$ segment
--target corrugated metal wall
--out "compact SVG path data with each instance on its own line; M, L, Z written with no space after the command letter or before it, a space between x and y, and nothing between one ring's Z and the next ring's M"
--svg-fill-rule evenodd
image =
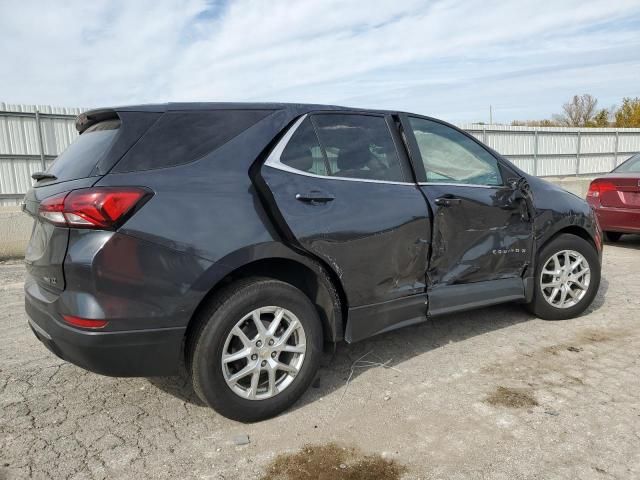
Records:
M584 129L549 127L540 128L469 124L460 126L508 158L525 171L541 176L579 175L608 172L634 153L640 151L640 129ZM47 165L72 142L77 134L74 126L75 116L85 110L81 108L64 108L45 106L4 104L0 102L0 205L16 205L31 184L31 174ZM38 133L38 124L42 134L41 141Z
M22 105L13 105L0 102L0 206L18 204L22 196L32 184L31 174L49 165L57 155L73 141L77 134L74 124L75 116L85 110L80 108L60 108L48 106ZM42 135L40 139L38 132L38 124ZM40 112L36 120L36 111ZM42 140L42 150L39 144Z
M592 128L585 129L553 127L523 127L490 125L459 125L464 129L511 160L516 165L527 172L542 176L583 175L608 172L635 153L640 152L640 128L630 129Z

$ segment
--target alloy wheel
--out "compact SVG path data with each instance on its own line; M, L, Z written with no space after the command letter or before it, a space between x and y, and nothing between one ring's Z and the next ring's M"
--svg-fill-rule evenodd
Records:
M540 279L541 290L546 301L554 307L564 309L572 307L578 304L588 291L591 276L589 264L584 256L575 250L563 250L551 256L544 264Z
M237 322L226 338L222 354L222 368L225 381L232 391L240 397L251 400L265 400L273 397L289 387L302 367L306 351L306 336L302 324L290 310L276 306L264 306L256 309L246 315Z

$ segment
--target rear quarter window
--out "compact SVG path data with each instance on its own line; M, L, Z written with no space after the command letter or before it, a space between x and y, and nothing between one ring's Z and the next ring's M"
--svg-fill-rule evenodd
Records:
M55 175L58 181L66 181L89 177L97 163L108 153L115 140L121 125L120 119L112 119L96 123L83 132L66 150L57 157L47 172Z
M259 121L271 114L274 110L217 110L211 111L169 112L164 114L114 168L113 172L125 172L156 169L189 163L220 147Z

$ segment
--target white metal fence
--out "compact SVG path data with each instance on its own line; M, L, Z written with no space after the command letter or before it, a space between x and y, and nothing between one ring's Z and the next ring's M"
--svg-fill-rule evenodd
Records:
M524 171L541 176L584 175L607 172L636 152L640 151L640 129L586 129L543 127L539 128L490 125L460 125L467 131L511 160ZM0 103L0 205L16 205L31 185L31 174L47 167L55 157L69 145L77 135L74 124L76 116L84 110L80 108L57 108L49 106L11 105Z
M524 171L541 176L589 175L608 172L640 150L640 128L626 129L602 128L525 127L491 125L459 125L465 130L506 157Z
M59 153L63 151L76 138L75 117L85 109L77 108L58 108L49 106L11 105L0 102L0 205L17 205L32 183L31 174L45 169Z

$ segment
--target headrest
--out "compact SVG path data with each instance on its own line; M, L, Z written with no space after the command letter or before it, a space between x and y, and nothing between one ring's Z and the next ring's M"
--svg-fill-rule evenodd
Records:
M355 148L340 149L337 158L337 166L340 171L349 170L358 170L363 168L371 158L371 154L368 147L366 146L359 146Z

